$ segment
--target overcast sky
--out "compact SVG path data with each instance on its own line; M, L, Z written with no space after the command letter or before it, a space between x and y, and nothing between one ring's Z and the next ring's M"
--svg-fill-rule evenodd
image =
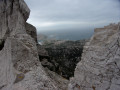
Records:
M97 27L101 26L106 25L113 22L113 23L115 22L116 23L120 21L120 0L25 0L31 11L30 17L28 20L28 22L32 24L36 27L38 31L47 30L57 30L64 29L76 28L80 30L83 28L93 27Z

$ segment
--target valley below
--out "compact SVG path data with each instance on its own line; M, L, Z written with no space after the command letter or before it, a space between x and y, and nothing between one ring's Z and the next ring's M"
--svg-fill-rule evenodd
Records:
M69 79L69 78L74 76L74 72L76 65L81 59L82 54L83 50L83 48L85 44L88 41L86 40L71 41L63 40L56 40L49 42L42 45L40 46L43 47L45 49L46 53L43 55L39 55L39 56L41 63L43 66L48 68L48 69L57 73L63 77Z

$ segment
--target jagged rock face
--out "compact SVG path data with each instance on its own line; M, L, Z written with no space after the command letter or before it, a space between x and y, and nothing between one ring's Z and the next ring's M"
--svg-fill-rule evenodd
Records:
M36 28L32 25L28 23L25 24L27 34L29 34L36 42L37 44L37 35Z
M26 33L25 26L25 22L29 16L30 11L26 4L25 4L23 0L16 0L18 1L14 0L0 0L0 39L5 39L9 36L12 36L18 34L22 34Z
M56 85L54 80L51 80L44 70L39 61L39 59L35 40L34 36L33 38L29 35L27 34L25 25L26 23L26 21L29 16L30 11L26 4L25 4L24 0L0 0L0 90L59 90Z
M74 75L74 71L77 63L80 61L83 48L84 44L85 44L86 40L81 40L79 41L56 41L55 43L51 44L48 43L48 44L44 46L46 50L47 52L48 50L48 55L50 55L45 57L39 56L39 57L43 66L46 67L52 71L56 72L57 73L65 78L66 78L68 79ZM63 43L58 43L61 42Z
M118 24L112 24L103 28L99 29L95 29L95 33L93 37L91 38L90 42L86 43L86 44L83 51L82 59L78 64L75 70L74 78L71 78L71 82L68 87L69 90L120 90L120 23Z

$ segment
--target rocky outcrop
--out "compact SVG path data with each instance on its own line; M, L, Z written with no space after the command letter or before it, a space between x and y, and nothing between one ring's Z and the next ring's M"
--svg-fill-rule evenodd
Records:
M52 71L53 71L57 73L63 77L68 79L74 75L74 71L77 63L80 61L83 48L84 44L85 44L86 40L72 41L65 41L61 40L59 41L59 40L53 43L49 43L45 45L44 46L46 50L47 52L48 50L48 56L43 55L45 56L43 57L44 56L39 56L41 62L44 67L46 67Z
M110 24L109 26L105 26L104 28L95 29L95 33L93 37L91 39L84 47L84 48L81 61L78 63L76 69L75 68L74 78L71 78L70 85L69 83L68 89L71 90L120 90L120 23L118 24Z
M25 4L24 0L0 0L0 90L59 90L58 86L57 86L55 81L51 79L45 71L40 62L39 61L38 53L36 45L36 37L35 37L32 38L31 32L30 34L28 33L32 31L31 30L29 31L26 28L26 24L26 20L28 19L30 11L26 4ZM30 27L31 28L31 25L27 24L28 25L27 27Z
M58 88L58 90L67 90L69 82L69 80L68 80L65 78L64 78L56 73L56 72L51 71L47 68L45 68L45 72L46 71L48 76L53 80L55 81L55 84Z
M36 42L37 44L37 35L36 28L32 25L28 23L26 23L25 26L27 34L29 34Z

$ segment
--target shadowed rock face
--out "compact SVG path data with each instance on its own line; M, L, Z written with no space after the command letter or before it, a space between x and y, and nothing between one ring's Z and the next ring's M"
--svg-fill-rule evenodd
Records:
M29 34L36 42L37 44L37 35L36 28L32 25L28 23L25 24L27 34Z
M36 37L34 32L34 35L31 35L31 30L28 30L30 25L26 27L26 20L28 19L30 11L26 4L25 4L24 0L0 0L0 90L49 90L58 90L59 84L49 77L48 75L44 70L39 61L38 53L36 45ZM67 86L66 84L65 88Z
M81 61L77 64L75 71L73 79L72 77L70 83L68 87L69 90L120 90L120 23L118 24L111 24L108 26L103 27L105 28L95 29L95 33L93 37L91 39L84 47L84 48Z
M5 40L4 42L4 40L0 40L0 49L1 51L4 47Z

